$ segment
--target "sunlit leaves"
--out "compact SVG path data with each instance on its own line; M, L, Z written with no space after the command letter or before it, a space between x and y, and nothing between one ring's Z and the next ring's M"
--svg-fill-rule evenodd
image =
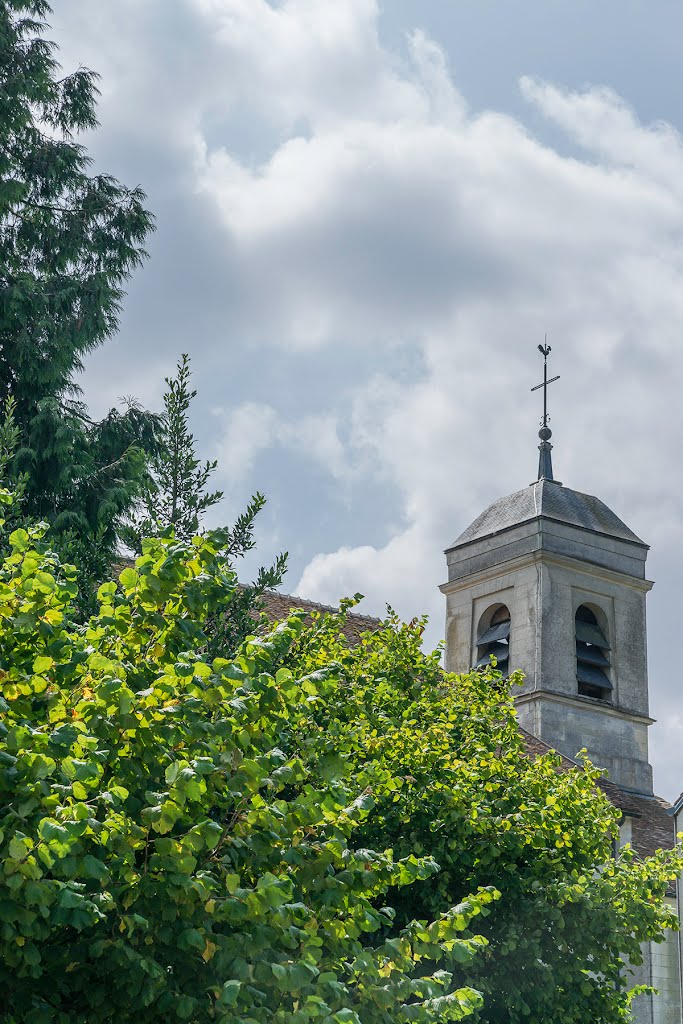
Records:
M14 551L0 569L0 658L4 699L0 738L0 976L11 1022L90 1023L235 1020L281 1024L313 1020L372 1023L457 1020L476 1009L481 998L464 980L486 943L469 929L498 895L484 887L449 913L397 928L386 898L439 874L435 858L408 853L404 858L355 838L372 819L385 792L399 792L404 782L381 766L355 776L343 744L336 750L333 730L319 736L320 715L336 706L344 670L333 658L297 674L282 662L305 634L303 616L296 615L268 636L250 639L236 657L206 658L205 620L235 589L226 537L215 533L187 547L169 537L147 542L134 570L125 570L118 584L99 588L100 612L80 628L71 624L72 576L48 550L38 528L15 537Z
M598 790L598 773L588 764L570 772L554 753L535 759L529 756L513 710L514 677L508 684L496 672L476 672L457 678L443 675L438 654L425 656L421 648L423 622L401 624L394 616L351 648L342 630L344 616L320 614L297 640L286 662L296 678L330 662L340 665L335 692L321 706L315 718L297 723L300 747L315 752L319 777L367 779L372 788L373 812L358 825L357 836L374 849L391 848L408 874L411 854L424 866L433 858L440 870L426 871L392 896L398 925L408 925L412 917L460 913L459 902L479 885L494 885L502 895L486 916L475 907L476 927L490 942L485 954L467 962L458 980L472 983L484 996L478 1019L509 1024L583 1024L587 1021L615 1022L627 1018L631 980L623 962L640 963L642 941L660 940L666 927L676 926L675 917L663 898L682 865L681 857L670 853L641 861L627 849L613 859L620 814ZM417 948L432 948L427 932L419 932ZM465 952L459 945L453 960Z

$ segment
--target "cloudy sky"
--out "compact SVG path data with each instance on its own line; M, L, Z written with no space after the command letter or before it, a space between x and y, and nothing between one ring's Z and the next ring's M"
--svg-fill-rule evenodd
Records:
M536 477L539 395L529 395L542 370L536 347L547 331L559 380L551 394L556 476L569 486L601 496L652 547L647 571L657 584L649 599L652 753L658 791L672 798L683 786L683 701L677 647L683 610L682 430L683 426L683 7L674 0L518 1L457 0L56 0L52 24L66 70L83 63L101 73L100 129L86 140L96 166L145 189L158 222L147 264L130 283L120 335L91 358L83 382L93 411L101 412L127 394L155 408L180 351L190 352L199 393L193 423L204 456L218 458L225 497L215 521L231 519L257 487L269 496L258 538L262 562L283 548L291 552L286 590L325 602L361 590L368 614L390 603L404 616L429 611L434 642L442 636L444 549L485 506Z

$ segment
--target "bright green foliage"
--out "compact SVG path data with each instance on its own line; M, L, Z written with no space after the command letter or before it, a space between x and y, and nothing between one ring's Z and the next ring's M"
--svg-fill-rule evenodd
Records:
M100 423L90 421L74 380L85 356L115 332L124 282L144 257L144 241L152 225L140 189L128 189L108 175L89 175L89 158L75 137L95 125L95 75L86 69L62 76L51 46L43 37L43 19L51 10L45 0L0 0L0 401L13 395L20 442L11 467L15 479L26 473L25 509L30 516L51 522L56 534L76 536L87 561L107 565L115 548L117 530L139 491L145 471L143 452L154 449L155 420L132 404L123 412L113 411Z
M222 1020L245 1024L390 1024L456 1021L476 1010L481 998L465 982L486 941L468 931L472 918L483 919L497 893L486 887L426 922L394 928L384 895L421 884L438 870L431 857L396 858L385 847L360 848L353 837L373 819L375 800L393 786L387 767L367 764L351 777L325 737L300 745L337 704L343 670L322 656L304 677L282 666L293 644L306 635L301 615L261 639L251 638L236 659L207 660L203 624L210 609L228 603L236 584L224 532L210 533L188 545L165 539L148 540L135 566L99 590L100 610L85 627L70 625L76 572L47 552L39 529L18 529L11 536L12 553L0 569L0 660L2 680L0 735L0 1018L8 1024L160 1024Z
M387 780L374 788L375 811L361 828L362 840L375 847L391 846L397 856L432 856L442 869L415 886L391 895L398 928L415 914L438 915L486 880L502 894L481 930L491 944L467 971L485 997L479 1020L499 1024L608 1024L627 1018L630 984L623 957L641 963L640 942L662 939L665 927L675 927L675 916L662 901L668 886L683 867L680 851L640 861L628 847L613 857L619 814L595 784L599 774L587 763L584 769L561 770L558 755L529 758L515 718L510 683L494 671L448 677L439 666L439 652L427 657L421 652L422 621L403 626L392 618L350 650L336 616L319 616L315 628L303 633L288 662L295 674L311 672L333 658L343 666L338 698L322 707L312 731L306 722L299 738L303 748L314 747L322 756L320 772L328 761L353 774L372 766L378 778L384 768Z

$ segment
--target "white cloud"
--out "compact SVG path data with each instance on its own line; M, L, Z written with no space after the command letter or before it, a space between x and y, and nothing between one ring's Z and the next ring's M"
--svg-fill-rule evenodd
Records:
M442 639L445 607L439 594L433 594L426 607L424 590L421 583L425 576L440 572L441 559L439 550L435 550L432 534L420 526L414 525L406 530L396 534L386 545L378 549L368 545L341 548L334 552L316 555L309 563L293 589L296 594L336 604L340 598L361 592L366 600L360 611L382 615L388 603L404 618L408 619L426 612L433 616L426 642L433 647Z
M262 166L249 170L219 151L209 154L200 181L272 298L268 316L285 325L277 343L294 347L334 345L342 333L350 352L379 344L387 350L386 371L368 382L358 379L351 419L350 447L365 452L378 475L394 483L402 497L401 518L385 544L341 547L313 556L293 589L312 598L331 601L360 589L376 611L388 600L407 616L427 608L435 616L431 637L441 635L442 600L435 589L444 572L439 551L493 498L532 479L535 455L529 403L519 409L528 386L535 343L549 329L564 382L553 399L558 429L556 466L568 484L601 494L647 538L681 549L683 531L668 511L680 495L680 469L664 483L664 466L679 466L675 438L682 430L680 328L683 318L683 154L677 133L662 126L644 127L613 93L599 88L572 95L542 83L522 82L524 95L589 152L586 160L561 155L531 137L523 125L493 112L467 117L444 84L444 61L434 44L418 41L438 73L426 75L424 62L406 80L394 106L370 107L370 116L319 117L320 131L284 142ZM409 338L421 353L422 370L415 378L398 380L390 367L392 343ZM668 407L669 428L653 453L651 428L655 387ZM652 702L657 715L678 694L657 677ZM450 99L451 116L433 116ZM415 102L417 74L425 103ZM666 360L666 378L657 372Z
M293 451L299 451L320 463L329 474L340 479L348 477L351 471L347 464L344 448L339 438L336 417L324 415L305 415L298 420L288 421L279 415L273 407L263 403L247 402L227 413L223 410L214 410L214 414L224 421L223 433L216 450L220 477L234 486L242 482L251 469L257 456L265 450L276 446Z
M257 455L272 444L277 426L277 414L273 408L263 403L248 402L233 410L224 429L223 436L218 446L217 456L220 462L220 475L228 480L239 481L245 477L251 468ZM217 415L221 415L222 411L217 411Z
M645 177L643 184L649 181L663 186L679 197L683 194L680 170L683 159L683 141L680 135L672 126L662 122L646 127L642 126L626 103L611 89L604 87L575 92L563 91L550 84L523 77L519 82L523 95L547 117L553 121L588 151L601 157L609 164L631 168Z
M394 62L380 44L377 32L378 5L375 0L348 0L332 4L311 0L287 0L275 6L263 0L190 0L194 7L205 17L207 28L223 51L225 62L229 62L231 98L283 130L303 125L316 132L347 118L402 117L408 109L413 115L421 115L429 101L412 81L394 67ZM431 65L431 75L438 77L438 67L423 46L424 66Z

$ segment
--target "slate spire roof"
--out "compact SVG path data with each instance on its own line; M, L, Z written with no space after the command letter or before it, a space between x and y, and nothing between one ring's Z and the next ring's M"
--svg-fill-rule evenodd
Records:
M448 550L494 535L535 519L556 521L646 547L645 543L603 502L596 497L573 490L556 481L543 477L524 489L497 500L481 513L453 543Z
M449 551L492 536L534 520L549 520L580 528L584 530L636 544L644 548L649 547L599 498L563 486L561 482L554 479L552 460L551 430L548 424L549 418L547 404L548 385L559 379L559 375L548 380L547 363L551 348L546 342L538 348L544 358L544 378L542 383L532 388L532 392L543 388L543 416L538 434L540 440L539 449L538 479L526 488L499 499L489 506L446 550Z

